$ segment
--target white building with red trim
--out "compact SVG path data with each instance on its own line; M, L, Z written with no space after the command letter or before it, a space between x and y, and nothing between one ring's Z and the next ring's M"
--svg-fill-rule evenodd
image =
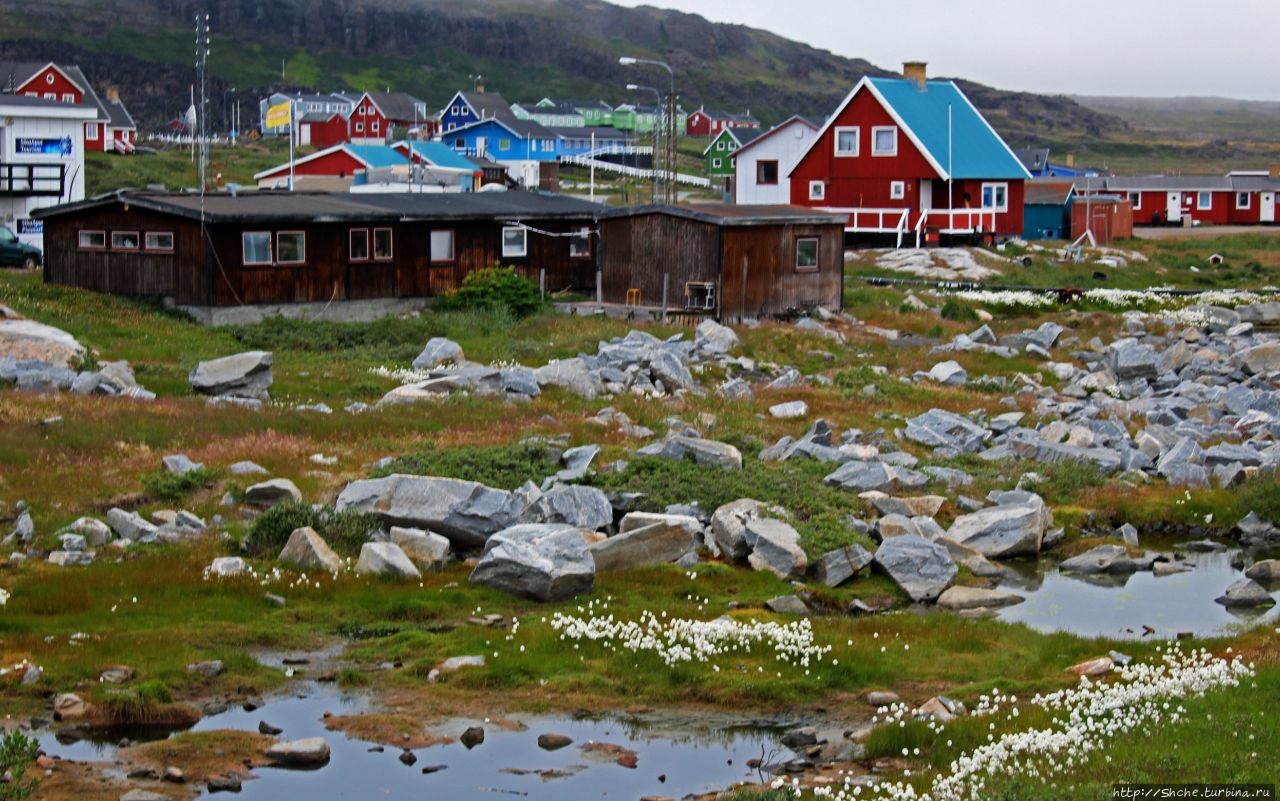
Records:
M12 228L24 243L44 247L42 222L31 219L31 211L81 200L85 197L84 168L84 135L86 124L97 117L97 109L87 104L76 104L25 95L0 95L0 221Z

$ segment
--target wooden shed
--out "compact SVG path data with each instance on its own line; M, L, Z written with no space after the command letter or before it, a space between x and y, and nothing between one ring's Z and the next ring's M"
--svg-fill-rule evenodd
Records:
M429 194L371 194L267 192L197 194L126 192L44 210L45 281L117 294L164 297L176 305L193 309L433 296L459 288L466 273L496 264L511 265L532 281L544 276L548 289L591 288L595 277L595 217L604 207L569 197L528 192Z
M793 206L742 206L710 204L693 206L642 206L606 212L600 219L601 301L715 316L725 321L786 315L817 307L842 309L844 216Z
M1095 242L1100 245L1106 245L1117 239L1132 238L1134 228L1134 215L1133 206L1129 198L1110 195L1094 195L1076 199L1071 207L1071 239L1075 240L1085 233L1086 229L1092 231Z

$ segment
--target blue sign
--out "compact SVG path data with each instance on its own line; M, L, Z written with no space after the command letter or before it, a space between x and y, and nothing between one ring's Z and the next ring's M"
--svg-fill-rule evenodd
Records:
M39 236L43 234L43 220L25 219L19 219L16 221L17 227L17 233L20 235L35 235Z
M61 139L17 138L15 142L17 154L26 155L51 155L67 157L71 156L73 146L71 137L67 136Z

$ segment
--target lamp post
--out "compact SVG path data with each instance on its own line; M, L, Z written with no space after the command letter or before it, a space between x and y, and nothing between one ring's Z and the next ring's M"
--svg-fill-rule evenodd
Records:
M659 200L659 170L660 142L660 119L654 121L653 134L652 166L653 182L652 202L656 204ZM652 87L630 83L625 86L630 91L645 91L652 92L656 100L655 109L661 109L662 103L662 98L658 90Z
M663 202L671 205L675 200L674 186L675 168L675 119L676 97L674 85L674 73L670 65L662 61L625 56L621 56L618 63L624 66L640 64L660 66L669 73L669 91L666 95L661 123L663 128L662 145L663 185Z

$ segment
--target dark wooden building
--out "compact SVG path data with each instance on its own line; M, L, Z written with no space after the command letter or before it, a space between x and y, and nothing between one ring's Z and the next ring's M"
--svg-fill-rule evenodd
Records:
M531 192L499 192L436 194L319 194L278 192L195 194L127 191L44 210L45 281L117 294L166 297L179 307L210 308L436 296L458 288L468 272L497 264L510 265L532 281L545 276L547 289L594 288L596 268L595 219L604 207L574 198Z
M831 310L842 309L844 216L791 206L741 206L716 204L692 206L647 206L607 211L600 218L601 301L667 309L672 311L705 313L727 321L785 315L821 306Z

